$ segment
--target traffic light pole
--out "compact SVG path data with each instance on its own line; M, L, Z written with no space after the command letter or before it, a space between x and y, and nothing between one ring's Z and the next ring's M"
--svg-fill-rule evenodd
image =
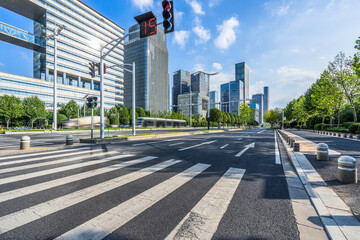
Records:
M132 77L132 135L135 136L136 134L136 123L135 114L136 110L135 93L135 62L133 62Z
M93 139L93 108L91 108L91 139Z

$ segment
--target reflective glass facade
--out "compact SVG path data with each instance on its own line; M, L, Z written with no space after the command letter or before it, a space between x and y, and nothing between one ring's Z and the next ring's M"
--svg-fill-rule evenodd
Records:
M263 123L263 119L264 111L263 113L264 99L264 95L262 94L256 94L252 96L251 104L257 104L259 107L259 124L262 124Z
M229 112L229 99L230 95L229 91L230 89L230 85L229 83L225 83L220 86L221 94L221 111L225 112Z
M191 74L191 91L195 93L199 93L205 96L209 96L209 75L203 72L199 72L201 71Z
M209 99L208 97L198 93L191 93L191 106L190 103L190 93L186 93L178 96L178 104L179 102L178 108L179 112L188 117L190 116L190 105L191 107L191 111L192 115L196 115L199 114L203 117L206 117L208 107L208 103Z
M187 71L183 70L179 70L173 73L173 80L172 95L172 99L173 111L178 112L178 106L177 108L178 102L178 96L187 93L189 93L190 89L191 77L191 73Z
M211 91L210 94L210 109L214 108L218 108L219 110L219 104L217 104L219 101L218 91Z
M243 95L244 97L243 87L244 89L244 83L240 81L232 81L229 83L230 87L230 92L229 90L230 95L229 100L230 98L230 113L237 114L239 113L239 108L241 103L242 103L244 99Z
M240 62L242 63L235 64L235 80L243 82L243 95L245 99L249 99L249 80L250 82L249 75L250 71L248 65L244 62Z
M265 86L267 87L264 87L264 102L263 106L264 104L263 108L264 107L263 111L264 115L269 109L269 87Z
M20 31L12 33L19 35L30 43L34 42L42 46L45 43L45 52L34 49L34 78L27 78L29 87L33 83L35 92L27 92L26 94L41 96L40 99L46 102L48 107L52 107L52 101L48 101L38 87L38 80L41 79L46 89L54 79L54 40L50 39L44 43L45 37L51 35L56 27L63 25L65 26L58 38L57 45L57 75L58 89L64 89L68 92L64 94L59 90L59 105L74 99L80 105L84 104L82 98L89 93L98 97L100 93L100 85L99 76L92 78L89 76L88 62L99 62L100 49L100 45L105 44L113 40L124 36L124 29L119 26L78 0L65 0L61 1L51 0L46 0L28 1L24 0L25 5L32 5L28 9L29 13L23 10L12 10L26 17L37 15L31 20L34 20L34 32L27 34ZM123 70L107 68L104 80L105 108L110 108L116 105L124 103L124 93ZM106 58L104 62L107 66L124 63L124 48L123 44L119 44ZM7 93L20 97L25 95L24 89L13 89L13 93ZM13 75L9 78L5 73L0 73L0 78L14 79L18 78L17 75ZM0 91L1 96L5 94L1 89ZM0 6L7 7L6 2ZM21 46L25 44L13 42ZM20 0L14 0L16 3Z

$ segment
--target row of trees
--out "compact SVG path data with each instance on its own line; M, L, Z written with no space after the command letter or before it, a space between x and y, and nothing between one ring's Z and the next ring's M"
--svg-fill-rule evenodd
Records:
M288 103L284 111L285 116L289 122L294 121L299 125L303 126L308 120L319 119L323 123L328 120L331 127L336 122L338 128L343 120L345 120L344 113L351 109L352 115L352 121L357 124L359 116L358 110L360 109L358 104L360 93L360 37L356 42L355 49L359 50L352 56L347 57L344 53L340 52L322 73L320 76L305 93L305 94L294 100ZM316 121L309 121L311 122L308 127L312 127Z

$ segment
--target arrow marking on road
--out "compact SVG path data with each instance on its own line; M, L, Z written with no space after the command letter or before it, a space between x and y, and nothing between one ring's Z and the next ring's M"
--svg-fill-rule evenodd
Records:
M190 149L204 145L208 145L213 143L217 141L218 140L213 140L215 141L206 142L192 146L185 148L179 149L179 151L182 151Z
M250 144L249 144L245 146L245 147L242 151L235 155L235 157L239 157L243 154L250 148L254 148L255 146L255 142Z

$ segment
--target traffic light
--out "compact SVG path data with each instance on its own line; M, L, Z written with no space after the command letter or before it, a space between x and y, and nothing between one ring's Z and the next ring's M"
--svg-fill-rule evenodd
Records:
M106 64L104 62L103 67L103 71L105 75L106 73Z
M96 72L95 67L95 63L93 62L89 62L89 73L93 79L95 76L95 70Z
M169 1L165 0L163 1L162 2L163 11L162 14L164 19L163 24L164 29L165 33L170 33L174 31L174 14L173 1Z
M96 108L97 106L97 102L98 98L96 97L88 97L87 99L87 103L86 103L89 108Z

